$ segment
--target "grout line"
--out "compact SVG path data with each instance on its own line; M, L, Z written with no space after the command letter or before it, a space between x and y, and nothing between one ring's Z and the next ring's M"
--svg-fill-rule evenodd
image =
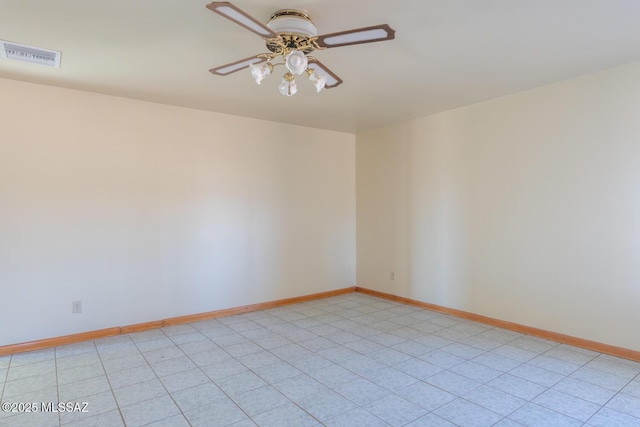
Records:
M126 422L123 415L110 380L108 374L104 365L103 360L95 340L91 340L95 349L97 355L100 361L104 375L109 385L110 391L116 405L119 414L124 426L126 426ZM101 413L97 415L102 415Z
M590 418L585 421L586 425L591 419L592 418L604 408L605 408L616 411L635 418L633 415L611 408L607 408L606 405L609 403L619 395L629 384L633 382L635 378L637 378L640 374L637 374L635 377L630 380L623 386L617 391L616 391L614 395L603 404L600 407Z
M58 356L57 358L58 347L54 347L54 365L56 381L56 390L57 402L61 402L60 395L60 385L58 375ZM58 421L59 425L62 425L62 417L60 413L58 413Z
M5 377L2 383L2 389L0 393L0 403L3 402L4 395L9 376L9 370L10 370L13 359L13 355L9 355L9 362L7 366Z
M142 350L138 347L138 343L133 340L131 333L127 334L142 357L144 358L147 365L152 371L160 384L165 390L167 394L171 399L180 413L188 424L191 424L180 406L179 406L174 397L169 391L147 358ZM157 328L163 334L165 338L169 339L184 355L188 357L180 347L162 330L164 328ZM165 417L165 419L175 416L176 415L170 415L169 417ZM137 402L133 405L137 405L143 402ZM156 423L163 420L157 420ZM160 348L155 350L161 350ZM149 351L155 351L154 349ZM140 384L140 382L134 384ZM149 342L147 341L141 341L144 342ZM129 385L124 387L131 386ZM151 400L156 398L152 398Z
M9 376L9 372L13 358L13 356L9 354L9 364L8 362L4 380L2 382L2 388L0 391L0 403L4 403L4 395ZM0 421L7 418L12 417L10 416L5 417L1 418L0 417Z

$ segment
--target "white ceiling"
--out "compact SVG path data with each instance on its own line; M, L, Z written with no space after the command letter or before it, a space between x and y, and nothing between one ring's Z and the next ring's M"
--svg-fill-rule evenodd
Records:
M379 0L237 0L232 3L265 23L275 10L286 8L307 9L321 34L386 23L396 30L396 40L317 51L313 54L345 81L341 86L317 94L311 84L299 76L299 94L287 99L277 91L281 68L257 87L247 70L224 77L209 74L210 68L267 51L261 38L206 9L207 0L0 0L0 39L62 51L62 65L60 69L0 59L0 77L28 81L180 106L346 132L361 131L478 102L640 60L640 0L399 0L395 2Z

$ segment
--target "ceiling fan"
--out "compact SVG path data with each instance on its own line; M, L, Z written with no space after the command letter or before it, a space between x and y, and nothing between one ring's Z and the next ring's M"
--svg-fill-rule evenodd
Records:
M258 35L264 40L269 51L214 68L208 71L214 74L224 76L249 67L257 85L273 72L275 66L283 65L287 70L278 87L282 95L291 96L298 92L294 76L306 73L318 92L324 88L329 89L340 85L343 81L316 58L309 54L316 50L395 39L395 31L385 24L326 34L318 36L316 27L305 11L290 9L280 10L274 13L265 25L245 12L229 2L211 2L207 8ZM275 63L271 61L280 57L283 62Z

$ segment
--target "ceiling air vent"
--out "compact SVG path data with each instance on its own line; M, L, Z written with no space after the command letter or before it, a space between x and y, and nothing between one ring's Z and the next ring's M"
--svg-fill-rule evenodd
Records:
M50 50L29 46L11 42L0 40L0 53L3 58L16 60L59 68L61 53L57 51Z

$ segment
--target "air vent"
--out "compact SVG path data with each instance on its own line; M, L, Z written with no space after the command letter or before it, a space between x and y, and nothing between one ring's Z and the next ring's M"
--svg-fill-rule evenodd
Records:
M3 58L16 60L38 64L58 68L60 67L60 62L61 52L34 47L6 41L0 40L0 53Z

